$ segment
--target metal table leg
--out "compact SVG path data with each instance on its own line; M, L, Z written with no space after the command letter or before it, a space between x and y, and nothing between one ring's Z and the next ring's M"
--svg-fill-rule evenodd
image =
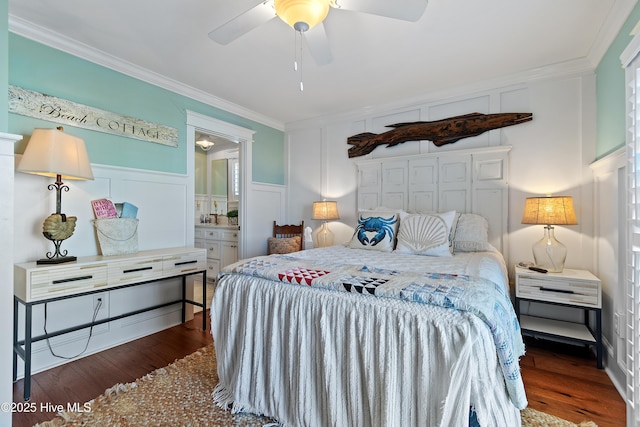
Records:
M29 303L25 303L25 337L24 352L25 350L24 359L24 400L27 401L30 399L31 385L31 351L32 341L31 343L32 335L32 305Z
M206 271L206 270L205 269L202 273L203 289L203 297L202 318L202 327L203 331L206 331L206 315L207 293Z
M598 370L603 368L603 353L602 332L601 309L595 310L596 314L596 344L597 366Z
M17 351L18 333L18 309L19 307L18 300L15 296L14 299L13 324L13 382L17 381L17 359L18 355Z

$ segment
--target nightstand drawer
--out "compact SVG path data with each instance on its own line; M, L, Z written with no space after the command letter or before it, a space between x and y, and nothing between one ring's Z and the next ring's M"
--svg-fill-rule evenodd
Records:
M599 293L598 284L593 282L566 280L551 280L543 278L520 276L518 281L517 292L517 297L543 301L564 303L584 306L599 307Z

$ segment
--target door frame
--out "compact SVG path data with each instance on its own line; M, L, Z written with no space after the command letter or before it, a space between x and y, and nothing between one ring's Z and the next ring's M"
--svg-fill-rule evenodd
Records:
M188 218L192 218L193 223L189 226L191 231L187 233L188 239L193 244L194 239L195 213L194 201L195 197L195 132L198 131L217 136L239 143L239 155L238 159L240 172L239 179L240 194L238 202L238 223L239 227L238 246L238 259L243 259L246 246L246 235L243 231L247 229L247 200L252 180L252 147L254 131L195 112L187 110L187 173L191 178L187 198L191 202L188 206Z

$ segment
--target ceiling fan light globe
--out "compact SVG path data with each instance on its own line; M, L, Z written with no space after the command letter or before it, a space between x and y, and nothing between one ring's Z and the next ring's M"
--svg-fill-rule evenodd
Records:
M330 7L329 0L274 0L274 6L277 16L293 28L299 31L303 32L311 29L323 21L326 17Z

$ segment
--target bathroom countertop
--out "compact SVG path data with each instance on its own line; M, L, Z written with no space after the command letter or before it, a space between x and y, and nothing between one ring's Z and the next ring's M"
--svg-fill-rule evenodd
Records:
M211 228L232 229L237 230L239 229L238 225L221 224L207 223L196 223L195 225L196 227Z

